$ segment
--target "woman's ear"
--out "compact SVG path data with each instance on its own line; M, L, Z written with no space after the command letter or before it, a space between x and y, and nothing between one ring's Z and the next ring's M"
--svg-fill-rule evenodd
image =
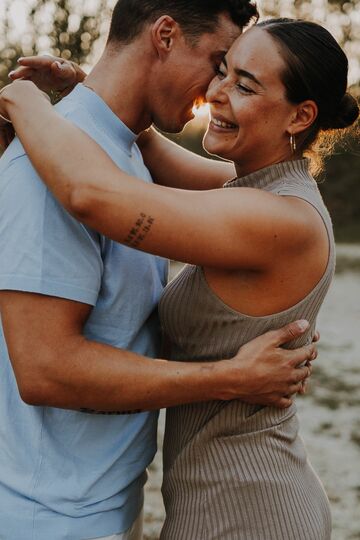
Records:
M288 127L288 132L294 135L300 134L305 131L313 124L316 119L318 115L318 108L316 104L313 100L307 100L302 102L297 106L292 119L291 123Z
M171 16L164 15L156 20L153 24L151 30L151 37L152 43L157 54L160 59L165 59L167 55L171 52L175 40L178 35L179 31L179 27L175 20Z

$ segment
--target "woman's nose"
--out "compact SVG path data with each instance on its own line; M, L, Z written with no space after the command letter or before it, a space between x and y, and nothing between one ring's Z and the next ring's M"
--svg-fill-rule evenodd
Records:
M226 84L224 79L220 80L217 76L210 82L206 95L206 102L212 102L216 101L219 102L223 102L227 100L226 88Z

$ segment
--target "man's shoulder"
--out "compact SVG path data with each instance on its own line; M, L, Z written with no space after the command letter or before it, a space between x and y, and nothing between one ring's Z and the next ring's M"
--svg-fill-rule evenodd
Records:
M33 167L20 140L16 137L4 152L0 159L0 173L2 177L6 177L10 170L16 170L17 175L20 170L28 175L37 176L36 172ZM59 114L81 127L88 125L90 130L92 121L91 116L82 104L73 99L65 99L55 106Z
M77 96L71 94L64 98L58 103L55 106L55 108L60 115L67 118L72 121L77 122L92 123L93 121L91 113L89 109L81 101Z

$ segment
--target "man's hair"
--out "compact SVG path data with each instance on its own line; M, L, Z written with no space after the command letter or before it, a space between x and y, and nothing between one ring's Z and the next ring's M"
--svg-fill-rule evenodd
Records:
M169 15L179 24L186 38L194 44L201 35L215 32L217 27L219 17L222 13L228 15L232 22L241 28L249 24L251 20L257 21L259 16L256 5L249 0L122 0L118 0L113 11L108 42L117 42L125 44L131 43L142 31L145 25L153 23L160 17L164 15Z

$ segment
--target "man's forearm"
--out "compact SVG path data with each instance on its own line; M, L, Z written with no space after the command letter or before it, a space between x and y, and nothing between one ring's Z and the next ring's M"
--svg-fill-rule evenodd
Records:
M130 352L80 338L74 346L63 348L59 353L59 357L44 365L39 360L21 377L27 381L21 392L24 400L30 404L72 409L77 409L106 412L119 412L157 409L179 404L207 400L220 399L225 396L228 382L231 378L229 361L211 362L175 362L159 359L152 359ZM242 383L238 380L239 389Z
M228 180L232 178L236 175L235 167L232 163L204 158L189 151L170 141L151 128L150 130L141 134L138 140L138 144L144 157L145 163L149 169L156 183L166 186L182 189L195 190L207 190L220 188Z
M38 360L35 367L31 359L24 359L29 368L22 371L26 381L26 389L22 397L28 404L50 406L69 409L111 412L150 410L188 403L220 399L221 400L240 399L247 402L284 407L291 405L290 395L300 391L302 382L310 374L309 367L299 367L299 363L316 358L316 349L313 344L294 351L287 351L274 344L274 337L284 335L288 328L295 328L296 322L287 327L259 337L242 347L233 359L214 362L179 362L148 358L134 353L84 339L80 337L75 339L73 344L63 348L49 364L46 354L41 356L45 363Z
M309 369L299 365L316 357L316 347L312 344L292 351L282 348L283 344L294 340L308 330L309 324L292 323L283 328L264 334L244 345L232 359L215 362L175 362L149 358L108 345L88 340L82 334L85 323L91 313L91 306L77 302L38 294L13 291L2 291L0 295L0 306L3 330L21 397L25 403L71 409L90 409L96 411L124 411L144 409L153 409L185 403L218 399L225 400L238 398L251 403L270 404L287 407L291 401L286 397L300 391L301 383L309 374Z

